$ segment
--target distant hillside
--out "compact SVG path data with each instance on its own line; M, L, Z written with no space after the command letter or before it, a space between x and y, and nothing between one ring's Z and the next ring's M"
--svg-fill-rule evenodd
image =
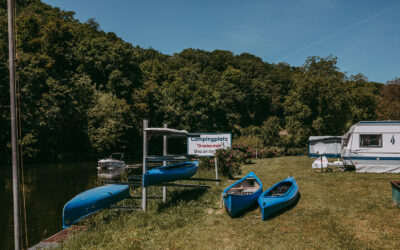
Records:
M112 33L104 33L93 19L83 23L74 18L74 13L50 7L38 0L18 1L17 14L17 66L18 82L21 93L21 115L23 152L26 158L47 161L103 156L113 151L124 151L131 154L139 153L140 145L141 122L143 118L150 119L150 124L159 126L165 121L172 127L194 131L231 131L235 136L252 134L262 139L265 146L276 146L293 147L304 146L308 135L329 134L343 134L350 125L360 120L376 119L376 102L382 84L368 82L363 75L347 76L338 70L335 57L309 57L302 67L293 67L285 63L275 64L264 62L258 57L246 53L235 55L229 51L218 50L210 52L190 48L170 56L151 49L144 49L126 42ZM0 0L0 127L0 141L1 149L0 156L3 162L9 158L9 98L7 20L6 1ZM278 131L287 130L287 135L280 137Z

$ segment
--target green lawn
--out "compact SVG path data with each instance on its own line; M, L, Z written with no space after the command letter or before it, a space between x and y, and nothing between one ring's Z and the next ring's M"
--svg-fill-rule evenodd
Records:
M392 249L400 247L400 208L394 205L391 199L391 189L389 180L400 179L400 174L374 174L347 172L317 173L310 168L313 160L305 157L284 157L268 159L255 160L253 164L243 166L243 175L253 170L263 183L264 189L292 174L298 183L301 196L296 206L282 214L266 221L262 221L260 211L256 208L239 218L231 219L221 204L221 191L233 182L225 178L219 187L212 183L212 188L204 191L187 189L169 190L169 198L167 204L163 204L159 201L152 201L148 204L149 210L145 213L138 211L129 212L107 210L92 216L83 222L88 226L88 230L68 241L62 248L71 249L182 249L286 249L290 248L311 249ZM212 176L212 171L201 171L198 176ZM161 188L153 187L153 192L160 192Z

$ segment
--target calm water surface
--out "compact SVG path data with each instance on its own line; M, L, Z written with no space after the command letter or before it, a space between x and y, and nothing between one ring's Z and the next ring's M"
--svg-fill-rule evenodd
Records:
M77 194L93 187L97 186L97 177L96 162L80 162L78 163L46 164L24 166L25 190L27 223L28 229L28 242L29 246L33 246L41 240L50 236L62 229L62 211L64 204ZM11 166L0 166L0 249L14 249L13 236L12 177Z

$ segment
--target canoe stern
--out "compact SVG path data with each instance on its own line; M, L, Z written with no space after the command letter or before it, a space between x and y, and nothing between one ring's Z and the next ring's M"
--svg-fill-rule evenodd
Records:
M273 215L289 207L297 200L298 196L298 184L292 176L275 184L269 188L258 197L257 201L260 207L262 215L262 220L266 220ZM281 196L276 196L274 197L270 196L266 196L270 191L279 185L284 182L293 182L292 186L287 193Z
M261 182L256 175L252 172L250 172L244 177L238 181L234 183L225 189L222 194L225 207L227 211L231 217L236 217L247 209L252 208L250 207L256 206L257 202L257 199L262 192L262 184ZM245 195L229 194L228 191L233 187L247 178L255 178L255 179L259 184L260 185L259 189L255 192L249 195Z
M129 197L129 185L110 185L106 186L103 186L88 190L84 192L79 194L66 203L63 209L63 228L67 228L76 222L84 218L89 215L118 202L128 197Z

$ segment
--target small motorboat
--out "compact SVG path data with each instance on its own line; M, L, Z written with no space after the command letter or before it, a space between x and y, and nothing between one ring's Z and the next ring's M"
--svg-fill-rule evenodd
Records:
M123 161L124 155L123 153L113 153L107 158L99 160L98 163L97 170L98 168L98 177L102 179L114 179L120 177L121 175L125 170L126 165L124 159Z
M257 204L257 199L262 192L262 183L254 173L250 172L240 180L228 187L223 191L222 195L225 207L232 218L236 216L247 209Z
M291 176L275 184L264 192L258 197L258 203L261 209L262 215L262 219L265 220L270 216L288 207L293 204L296 200L298 195L298 185L293 176Z
M195 161L191 162L185 162L168 165L147 170L143 176L143 188L148 186L153 185L164 182L169 182L179 180L186 179L192 176L197 172L198 166L199 161Z
M77 195L65 204L63 211L63 228L66 228L85 217L104 208L106 208L130 196L129 191L129 185L107 185L88 190Z

